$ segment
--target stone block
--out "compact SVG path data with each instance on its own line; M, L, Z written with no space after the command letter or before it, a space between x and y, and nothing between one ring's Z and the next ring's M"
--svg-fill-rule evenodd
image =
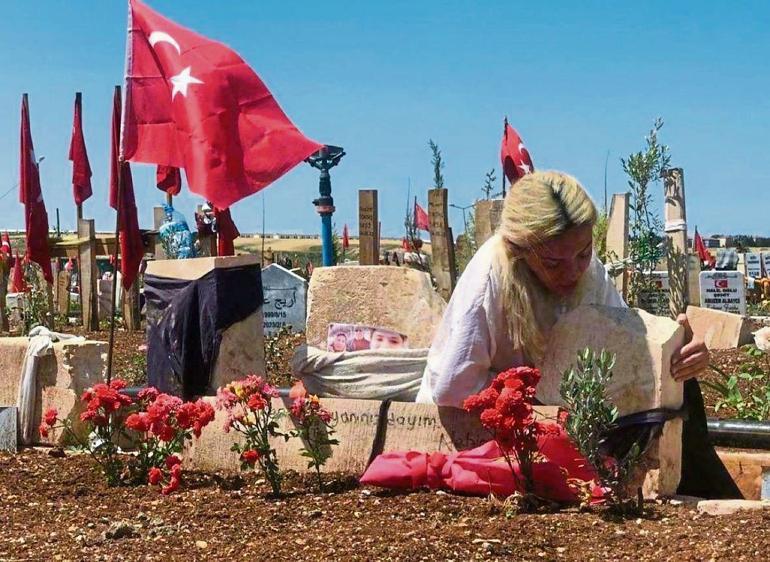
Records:
M720 458L746 500L770 499L763 497L762 491L765 480L770 472L770 452L762 451L735 451L717 450Z
M0 409L0 451L16 453L18 448L17 443L18 426L17 428L17 408L13 406L2 406Z
M434 289L427 274L413 269L384 266L337 266L328 268L316 268L310 282L308 294L307 340L309 345L324 348L329 324L334 322L360 324L390 329L408 335L410 348L428 348L447 305Z
M710 350L733 349L753 341L749 319L738 314L694 306L688 306L686 313L694 337L702 339Z
M697 504L697 511L702 514L715 515L729 515L742 512L762 510L770 510L770 501L743 500L729 499L721 500L706 500L702 501Z
M177 260L156 260L147 262L146 274L177 279L190 280L198 279L213 269L225 267L237 267L256 264L260 263L259 257L252 255L241 255L237 256L206 257Z
M538 388L538 398L546 405L563 405L559 390L562 374L576 363L578 351L588 347L598 352L603 349L616 355L616 362L612 379L608 387L608 397L622 415L658 408L678 409L682 403L682 385L671 378L670 365L672 353L684 343L684 329L671 319L651 315L641 310L591 305L577 308L563 316L552 329L541 364L542 378ZM649 450L642 464L646 470L640 482L646 497L674 494L679 483L681 464L681 420L673 420L665 424L662 434Z
M477 248L482 246L497 230L500 224L504 201L503 199L493 199L489 200L480 200L476 202L474 208L475 230L475 240Z
M105 379L107 343L93 341L73 342L54 342L52 354L40 358L36 384L37 393L33 418L33 427L38 427L41 421L43 412L49 408L56 408L62 418L72 421L76 432L82 432L84 428L79 419L79 415L83 410L79 397L85 389ZM21 375L22 366L27 346L27 338L0 338L0 404L16 404ZM60 432L53 433L47 438L41 438L35 430L33 438L34 443L62 444L66 443L66 437Z

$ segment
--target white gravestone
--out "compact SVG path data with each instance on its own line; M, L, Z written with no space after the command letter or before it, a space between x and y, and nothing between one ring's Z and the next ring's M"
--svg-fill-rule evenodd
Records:
M761 252L761 260L766 276L770 276L770 252ZM761 277L761 271L760 274L756 277Z
M753 278L762 278L762 263L761 258L759 253L746 253L744 256L744 262L746 271L746 275Z
M700 274L700 299L701 307L744 315L746 314L746 293L743 273L736 271L705 271Z
M306 304L308 283L300 276L276 264L271 264L262 270L264 329L265 335L272 336L285 326L291 327L294 332L304 332L306 323Z
M669 316L669 310L670 288L668 271L654 271L649 273L651 280L651 285L650 290L645 290L640 296L640 307L650 313L659 316Z

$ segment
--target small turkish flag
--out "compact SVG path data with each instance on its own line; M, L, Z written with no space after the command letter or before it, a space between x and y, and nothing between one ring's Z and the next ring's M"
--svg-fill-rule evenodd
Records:
M179 168L169 166L159 165L156 172L156 186L162 191L172 196L177 196L181 191L181 174Z
M728 288L728 280L726 279L717 279L713 281L716 288Z
M120 91L116 88L113 101L109 197L109 204L114 209L119 210L118 222L119 226L120 260L120 269L123 287L127 290L131 287L138 274L144 252L144 247L139 227L130 166L128 162L120 162L119 157L119 142L121 111ZM122 184L118 190L119 175Z
M264 188L321 148L320 144L305 137L287 117L260 78L236 53L224 45L201 36L165 18L138 0L130 0L129 46L127 52L127 85L122 157L127 160L184 168L190 189L222 209Z
M21 119L20 162L20 201L25 207L26 253L26 258L39 264L48 283L52 285L53 279L48 242L49 225L47 213L43 198L40 181L38 165L35 154L31 135L28 100L26 94L22 98Z
M347 224L345 224L343 229L342 242L342 248L346 250L349 246L349 237L348 228Z
M217 229L218 245L217 251L219 256L230 256L235 255L234 240L241 235L232 219L230 209L220 210L216 208L214 210Z
M0 245L0 253L7 255L10 255L11 251L11 244L9 235L7 231L5 231L2 236L2 242Z
M417 229L426 231L430 231L429 221L429 217L426 211L419 205L415 198L414 211L414 224Z
M715 265L716 260L710 253L706 247L696 227L693 242L693 247L701 262L705 263L712 269Z
M69 152L69 160L73 162L73 172L72 176L73 194L76 205L82 205L85 200L92 196L91 178L92 174L86 148L82 127L82 99L79 93L75 97L73 127Z
M506 118L504 125L504 134L501 147L501 161L504 174L508 179L511 185L528 173L534 171L534 167L529 153L520 137L514 128L509 125Z
M20 258L17 250L15 254L14 265L14 269L12 281L12 287L14 292L25 292L27 288L26 282L24 276L24 264L22 259Z

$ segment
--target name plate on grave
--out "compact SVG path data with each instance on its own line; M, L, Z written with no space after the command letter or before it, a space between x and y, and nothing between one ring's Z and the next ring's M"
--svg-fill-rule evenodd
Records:
M276 264L272 264L262 270L263 297L264 333L268 336L273 336L284 327L289 326L295 332L305 331L307 283L303 278Z
M765 272L767 276L770 276L770 252L761 252L761 262ZM757 277L761 277L761 270L757 276Z
M757 278L762 277L762 261L761 257L759 253L746 253L744 256L744 261L746 269L746 275L750 277Z
M669 276L667 271L654 271L649 274L650 280L650 288L640 293L640 308L652 314L665 316L669 315L670 286L669 281Z
M743 273L736 271L705 271L700 273L700 301L701 307L744 315L746 314L746 293Z

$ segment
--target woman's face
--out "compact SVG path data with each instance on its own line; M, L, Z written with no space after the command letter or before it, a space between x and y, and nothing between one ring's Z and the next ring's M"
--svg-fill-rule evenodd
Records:
M578 283L591 261L593 240L592 235L593 225L588 224L574 227L550 239L542 244L524 251L523 256L529 268L549 291L560 296L570 296L576 288Z

